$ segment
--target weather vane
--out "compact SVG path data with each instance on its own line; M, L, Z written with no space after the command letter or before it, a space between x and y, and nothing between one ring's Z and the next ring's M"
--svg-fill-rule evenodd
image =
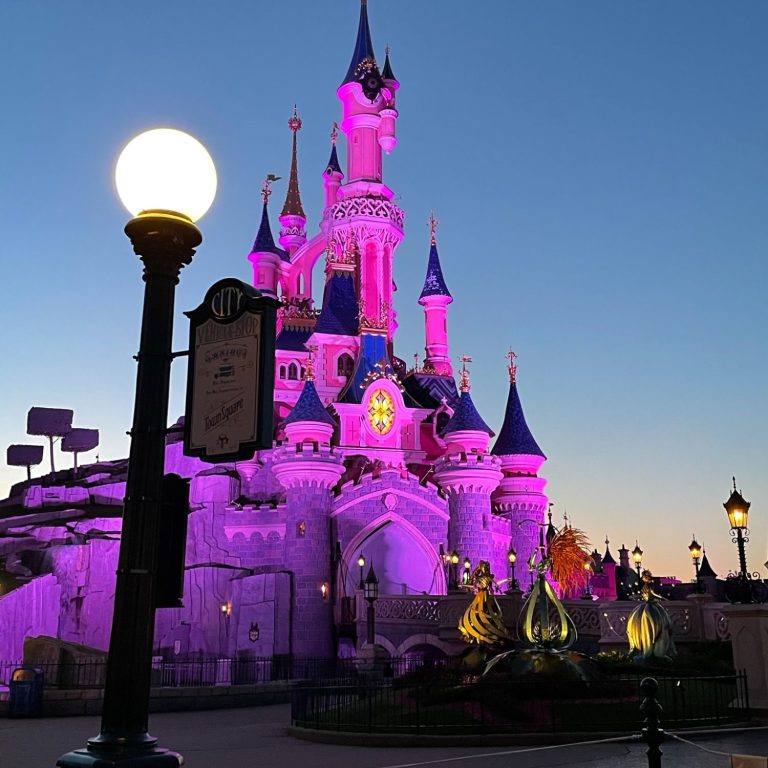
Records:
M469 370L467 368L467 363L472 363L472 357L467 355L461 355L459 359L462 364L462 367L460 375L460 392L469 392L470 386Z
M266 205L268 202L269 198L272 193L271 186L272 183L281 179L281 177L275 175L270 173L266 177L262 187L261 193L263 202Z
M509 360L508 369L511 384L516 382L516 375L517 367L515 361L518 356L511 348L511 346L506 356Z
M434 211L431 211L428 221L428 225L430 230L431 240L431 245L436 245L436 231L439 221L434 215Z
M332 127L331 136L332 146L336 146L338 135L338 124L335 120Z

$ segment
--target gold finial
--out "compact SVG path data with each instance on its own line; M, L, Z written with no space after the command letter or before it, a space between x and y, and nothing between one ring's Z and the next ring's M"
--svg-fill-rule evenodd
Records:
M469 371L466 364L472 362L472 357L463 354L459 359L462 364L462 368L460 374L460 390L462 393L471 391Z
M515 361L518 356L511 347L506 355L509 361L508 368L510 383L516 383L516 375L517 367Z
M272 193L271 184L276 181L282 178L273 174L268 174L266 177L261 190L262 199L264 204L268 204L268 199Z
M436 245L436 231L439 221L434 215L434 211L431 211L428 221L428 225L430 230L431 240L431 245Z
M307 357L303 379L306 381L314 381L315 376L314 365L314 355L317 349L317 345L310 345L304 344L305 347L309 353Z
M332 145L336 147L338 135L338 123L334 120L332 127L331 136Z
M288 122L289 129L294 132L294 134L298 132L302 127L302 123L301 119L297 116L297 106L298 105L294 104L293 113L291 117Z
M605 538L606 549L608 549L609 545L609 540L607 532Z

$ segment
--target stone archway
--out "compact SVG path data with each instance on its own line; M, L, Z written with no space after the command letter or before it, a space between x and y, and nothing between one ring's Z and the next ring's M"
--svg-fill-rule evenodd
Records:
M347 594L353 594L359 583L360 573L356 560L362 551L366 561L364 576L372 563L379 581L380 596L393 595L446 594L445 570L439 555L430 542L417 527L389 508L385 513L373 520L356 534L344 549L342 561L347 565L345 572L339 576L344 579Z

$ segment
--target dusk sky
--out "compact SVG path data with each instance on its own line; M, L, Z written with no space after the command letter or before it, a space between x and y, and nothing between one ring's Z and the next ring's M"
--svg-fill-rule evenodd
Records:
M384 177L406 212L406 237L394 261L399 329L394 352L408 362L423 349L423 313L417 302L427 264L429 209L439 217L438 245L445 278L455 300L448 315L452 356L472 355L472 395L481 415L498 432L508 387L504 356L510 345L519 355L519 387L529 426L549 459L542 469L559 524L564 509L602 551L606 532L613 550L639 542L651 571L691 578L687 546L695 532L719 575L738 565L723 507L734 474L751 506L749 565L763 574L768 530L768 343L768 96L768 4L762 0L579 0L483 0L369 0L372 33L380 63L388 43L399 89L399 146L385 161ZM317 231L331 124L341 113L335 90L346 72L357 26L359 0L133 0L129 2L1 0L0 56L4 116L0 124L0 258L3 264L0 408L0 497L26 472L4 466L4 446L25 441L26 413L32 405L74 408L76 425L101 429L101 459L127 456L143 285L140 263L122 231L129 217L114 193L113 166L124 143L142 130L163 126L185 129L206 144L218 168L219 190L211 210L199 223L205 239L177 289L176 349L186 349L188 326L181 312L197 306L210 283L228 275L251 280L248 255L260 217L259 189L266 173L278 173L272 210L274 232L290 161L288 118L295 101L304 124L299 136L299 171L308 232ZM186 373L184 361L173 363L170 421L182 414ZM321 262L315 271L314 298L322 297ZM71 467L71 456L57 453L57 467Z

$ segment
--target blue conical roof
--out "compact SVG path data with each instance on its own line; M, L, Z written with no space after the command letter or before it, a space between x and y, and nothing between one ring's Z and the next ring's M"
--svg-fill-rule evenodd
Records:
M301 394L297 402L285 420L286 424L311 421L314 422L319 422L335 426L335 422L323 405L315 388L314 382L310 380L306 380Z
M333 143L329 161L327 165L325 173L329 174L332 172L342 173L338 158L336 145Z
M469 391L462 391L462 392L455 406L454 413L446 425L444 430L444 434L466 430L479 431L485 432L492 437L494 433L484 421L478 412L471 398Z
M527 425L517 389L516 382L511 380L503 425L498 438L491 451L492 455L536 455L546 458L545 454L541 450Z
M325 284L322 308L314 330L318 333L324 333L342 335L357 335L359 327L358 315L359 309L353 278L349 273L341 274L334 272Z
M387 80L398 81L393 72L390 61L389 51L387 49L384 66L382 72L382 78Z
M264 252L273 253L279 256L283 259L287 259L288 255L285 251L276 246L274 240L271 230L268 213L267 204L264 202L260 225L252 249L253 253Z
M423 288L419 298L419 303L424 305L423 299L428 296L439 295L447 296L451 302L453 300L444 279L439 259L436 243L431 244L427 268L427 271Z
M368 58L375 61L375 56L371 36L368 20L367 7L367 0L361 0L360 19L355 46L349 68L342 84L359 81L359 74L356 69L364 59Z

